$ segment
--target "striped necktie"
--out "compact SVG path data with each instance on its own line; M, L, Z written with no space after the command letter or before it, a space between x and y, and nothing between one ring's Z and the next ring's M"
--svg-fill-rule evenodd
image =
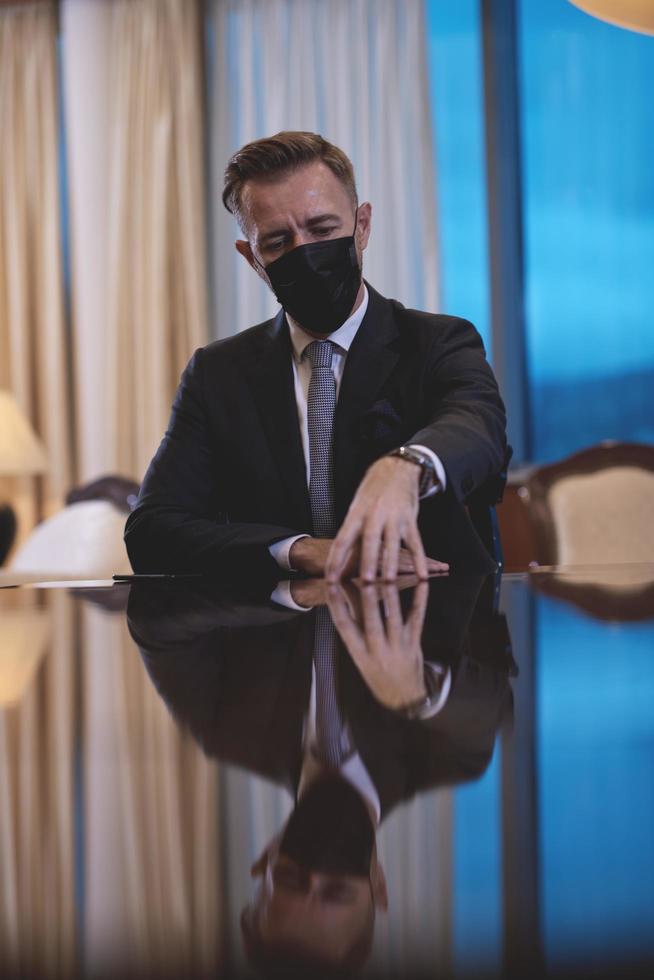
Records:
M316 710L315 723L315 742L314 753L323 765L337 770L352 752L350 737L341 713L338 700L338 665L339 647L338 634L326 606L319 606L315 613L314 645L315 693Z
M332 368L333 344L329 341L314 341L304 351L312 366L312 373L308 391L307 412L310 458L310 472L309 491L313 528L316 537L333 537L337 531L334 502L334 487L332 457L333 423L336 404L336 383Z

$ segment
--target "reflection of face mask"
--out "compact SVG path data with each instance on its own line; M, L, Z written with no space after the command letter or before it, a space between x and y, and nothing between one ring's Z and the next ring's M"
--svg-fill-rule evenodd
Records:
M372 821L360 796L348 782L336 775L330 775L311 785L300 799L285 828L280 845L280 851L292 858L305 868L335 874L350 874L365 877L369 876L374 838L374 831Z
M276 297L286 312L303 327L314 333L329 334L342 325L349 316L355 302L361 281L361 270L359 266L354 235L327 241L321 241L299 246L267 265L265 269Z

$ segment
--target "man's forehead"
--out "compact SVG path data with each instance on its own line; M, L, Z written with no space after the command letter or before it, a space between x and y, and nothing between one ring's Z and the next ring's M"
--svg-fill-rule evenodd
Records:
M307 221L321 214L336 214L344 216L352 211L352 203L344 186L332 171L323 162L315 162L295 169L273 179L255 179L247 181L244 185L241 198L243 213L260 228L272 221Z

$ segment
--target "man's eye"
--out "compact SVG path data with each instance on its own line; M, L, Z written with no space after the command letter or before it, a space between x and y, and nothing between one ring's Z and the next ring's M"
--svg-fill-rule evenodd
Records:
M356 899L356 891L349 883L338 881L336 882L328 882L321 888L321 896L323 901L334 904L341 905L353 904Z
M330 235L334 232L335 228L333 227L326 227L316 229L314 233L318 236L322 237L326 237Z

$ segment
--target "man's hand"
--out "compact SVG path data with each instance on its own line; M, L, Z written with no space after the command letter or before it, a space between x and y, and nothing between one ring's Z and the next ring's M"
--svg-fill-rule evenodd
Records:
M405 623L402 616L397 585L365 585L358 591L351 586L331 585L327 593L327 602L334 624L363 679L376 699L385 706L394 710L402 709L418 701L426 695L421 644L421 635L425 617L429 589L427 583L419 582L415 590L412 607ZM380 599L384 607L385 621L380 614Z
M320 578L324 576L327 559L333 544L333 539L306 537L301 537L292 544L289 554L289 561L292 569L303 573L309 576ZM348 563L344 573L345 577L350 577L349 573L355 574L358 567L358 555L352 557Z
M379 575L385 581L394 581L399 573L414 572L421 579L426 579L431 572L446 572L450 568L446 563L426 558L417 525L419 502L418 492L420 468L413 463L399 458L386 456L378 460L369 468L356 493L344 522L331 547L325 566L326 577L332 582L351 575L353 566L358 566L359 574L364 581L371 582ZM407 554L410 564L407 568Z

